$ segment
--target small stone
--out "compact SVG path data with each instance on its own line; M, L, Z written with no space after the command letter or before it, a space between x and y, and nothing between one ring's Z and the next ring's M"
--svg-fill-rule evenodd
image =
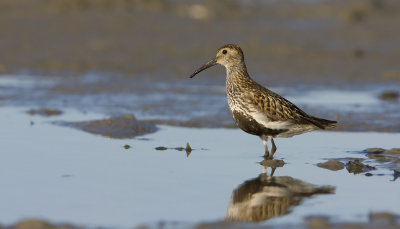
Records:
M163 146L158 147L154 148L157 150L164 151L162 150L166 150L169 149Z
M125 147L123 148L127 149L131 148L131 146L127 144L123 146Z
M372 176L374 175L370 173L366 173L365 176Z
M333 171L337 171L343 169L345 167L344 163L343 163L339 161L333 160L329 160L329 161L322 163L318 163L317 166L323 168Z

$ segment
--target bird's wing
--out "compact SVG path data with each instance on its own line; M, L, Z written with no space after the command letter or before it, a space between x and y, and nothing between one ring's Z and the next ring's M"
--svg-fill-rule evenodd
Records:
M294 124L309 124L314 125L320 128L324 128L318 122L314 122L312 118L299 108L295 105L289 101L275 93L267 89L263 88L265 90L258 90L250 92L246 96L249 101L249 105L250 111L257 121L264 124L264 126L274 129L285 129L289 127Z
M300 121L305 117L309 116L299 108L289 101L271 91L263 92L265 91L257 91L255 92L249 93L249 97L253 102L253 108L259 111L264 113L271 121L283 121L287 120Z

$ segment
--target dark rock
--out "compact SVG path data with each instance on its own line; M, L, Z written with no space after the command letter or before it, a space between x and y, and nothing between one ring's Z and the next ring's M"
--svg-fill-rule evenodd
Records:
M164 151L162 150L166 150L169 148L161 146L159 147L154 148L157 150Z

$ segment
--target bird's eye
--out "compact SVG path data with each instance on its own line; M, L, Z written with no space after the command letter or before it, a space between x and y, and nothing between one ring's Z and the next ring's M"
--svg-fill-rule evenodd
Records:
M223 50L222 52L223 54L227 54L227 50Z

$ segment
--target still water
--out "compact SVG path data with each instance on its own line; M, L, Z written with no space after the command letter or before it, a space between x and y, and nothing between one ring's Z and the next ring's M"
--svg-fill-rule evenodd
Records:
M79 112L74 110L65 110L61 116L48 117L32 116L26 113L27 108L15 107L1 107L0 112L0 155L1 159L0 174L0 221L6 225L21 219L35 217L57 222L66 222L87 226L106 226L124 228L163 221L194 224L201 221L232 220L253 220L271 224L299 223L308 215L327 215L338 221L367 221L368 213L377 211L400 212L399 180L393 182L393 172L382 167L370 172L373 176L351 174L345 169L336 172L320 168L315 165L331 158L367 158L359 151L371 147L393 148L399 146L400 134L376 133L326 132L318 131L287 139L277 139L276 159L283 160L286 164L275 169L273 178L269 177L272 170L261 165L264 146L260 140L237 129L216 129L161 126L158 132L135 139L112 139L53 124L57 120L78 121L104 118L101 114ZM188 141L193 149L188 157L186 152L172 149L176 147L185 147ZM154 149L160 146L171 148L163 151ZM125 149L126 144L132 147Z

